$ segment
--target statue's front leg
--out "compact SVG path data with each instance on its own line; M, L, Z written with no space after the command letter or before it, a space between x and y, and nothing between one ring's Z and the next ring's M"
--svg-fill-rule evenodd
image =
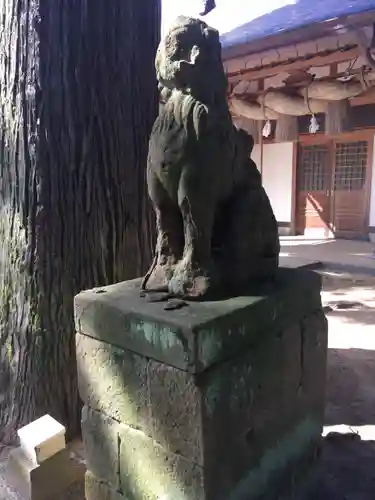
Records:
M156 216L157 239L154 259L152 264L143 281L142 288L146 290L167 290L169 281L173 275L176 264L182 258L184 241L182 219L179 207L170 200L160 182L155 180L150 191L151 198L154 204L154 208Z
M169 283L169 291L177 295L189 298L198 298L207 296L212 289L217 285L218 277L214 269L212 258L211 243L215 209L215 204L208 194L210 191L204 183L186 182L183 178L179 191L179 205L182 216L185 240L183 258L177 265L172 278Z

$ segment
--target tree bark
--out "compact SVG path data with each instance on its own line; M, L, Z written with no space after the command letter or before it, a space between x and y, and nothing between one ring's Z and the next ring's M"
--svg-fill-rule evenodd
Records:
M154 69L154 58L159 38L160 6L156 0L0 0L0 337L0 439L9 441L20 426L48 412L68 427L70 436L80 431L80 405L77 389L73 315L73 298L80 290L132 278L143 274L149 266L154 245L153 220L147 196L145 179L148 138L157 110L157 90Z

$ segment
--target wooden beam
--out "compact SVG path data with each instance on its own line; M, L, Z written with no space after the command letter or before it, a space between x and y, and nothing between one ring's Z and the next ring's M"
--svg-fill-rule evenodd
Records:
M338 72L338 66L337 62L330 64L330 76L337 76Z
M350 98L351 104L354 106L366 104L373 104L375 101L375 86L370 86L368 90L355 97ZM235 97L247 99L251 101L256 101L257 97L264 94L264 80L258 80L258 91L250 91L236 94ZM313 82L321 82L332 81L332 79L337 79L348 75L346 72L337 73L337 65L333 64L330 67L330 76L326 76L319 78L315 78ZM297 81L280 86L275 88L286 92L290 91L293 93L295 88L296 90L306 86L306 82L297 80ZM375 70L370 70L364 73L366 81L370 77L371 85L375 84ZM231 81L228 88L228 98L232 95L233 90L238 83ZM362 68L351 69L351 74L359 79L359 76L362 72Z
M351 106L359 106L363 105L374 104L375 102L375 87L372 87L366 91L362 94L358 96L351 99L350 98L350 102Z
M231 81L238 81L245 78L248 81L267 78L281 72L290 72L303 69L307 69L311 67L316 67L329 65L342 62L359 57L362 53L361 49L357 46L349 46L348 48L338 51L329 51L329 53L314 55L308 58L299 59L292 62L274 65L257 69L254 68L241 70L231 73L226 74Z
M310 145L325 144L333 140L336 140L344 142L365 140L372 141L374 140L375 128L367 128L365 129L355 129L349 132L329 136L322 132L315 134L304 133L299 135L299 143L302 145Z

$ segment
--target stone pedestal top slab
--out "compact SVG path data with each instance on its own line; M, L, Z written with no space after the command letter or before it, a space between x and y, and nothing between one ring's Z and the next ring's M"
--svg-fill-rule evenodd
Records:
M320 287L320 276L309 270L280 268L275 281L266 285L255 293L211 302L188 302L188 306L174 310L164 310L165 302L150 302L140 294L140 279L85 291L75 297L75 319L77 332L126 349L186 371L197 373L205 370L212 364L231 358L258 341L263 337L282 330L291 320L295 321L322 307L316 290Z

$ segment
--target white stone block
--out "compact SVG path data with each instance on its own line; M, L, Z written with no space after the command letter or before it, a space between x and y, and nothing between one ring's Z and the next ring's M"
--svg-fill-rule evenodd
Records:
M65 436L66 428L49 415L45 415L17 431L20 442L20 446L27 458L35 464L39 464L46 460L60 451L64 449L66 445Z

